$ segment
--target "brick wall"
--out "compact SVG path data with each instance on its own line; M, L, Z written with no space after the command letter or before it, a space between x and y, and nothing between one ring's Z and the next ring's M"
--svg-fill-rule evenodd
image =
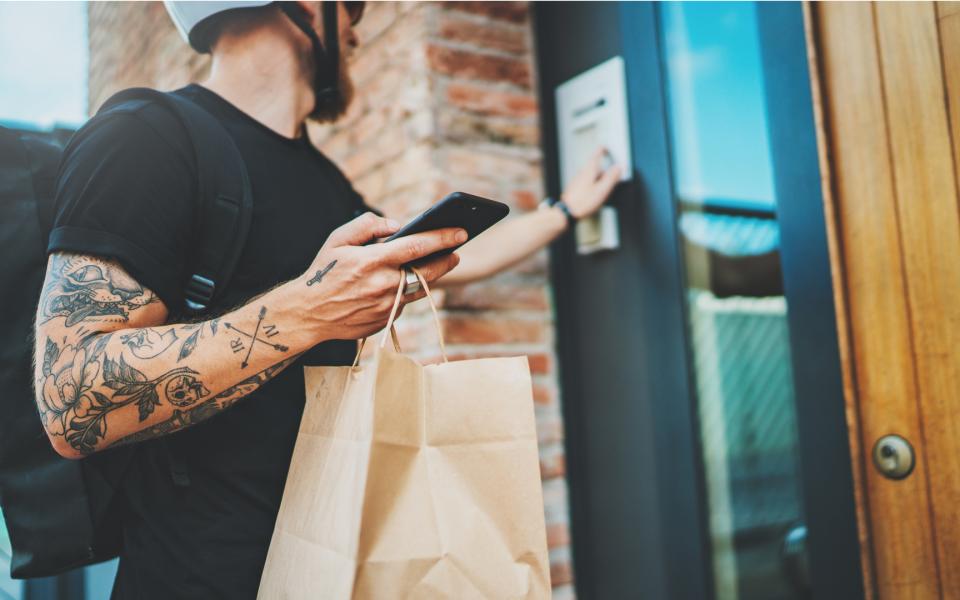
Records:
M346 116L334 125L310 127L311 138L342 168L369 203L402 222L450 191L463 190L510 203L514 215L534 209L542 194L537 106L528 7L524 2L371 2L358 29L361 45L350 66L358 94ZM444 332L451 358L528 354L533 373L552 575L557 599L572 597L567 500L552 309L544 252L493 279L441 294ZM115 90L139 84L171 89L203 77L207 64L181 41L159 2L143 3L89 3L90 60L89 99L93 110ZM420 303L407 309L401 322L401 340L424 360L437 360L435 336L427 307Z

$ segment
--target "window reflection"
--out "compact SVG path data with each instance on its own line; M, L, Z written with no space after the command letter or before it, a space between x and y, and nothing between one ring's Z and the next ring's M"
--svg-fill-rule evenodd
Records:
M666 3L659 5L667 82L674 188L676 192L687 290L687 307L716 594L721 599L804 598L803 542L791 356L779 256L779 235L755 3L712 3Z

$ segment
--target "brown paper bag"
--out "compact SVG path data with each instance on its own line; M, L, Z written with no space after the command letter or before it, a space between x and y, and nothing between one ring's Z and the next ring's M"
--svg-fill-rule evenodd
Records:
M386 333L370 365L359 367L306 367L306 404L279 514L260 585L258 598L350 599L435 598L549 598L550 582L530 372L526 357L445 362L425 367L400 353L391 317L387 329L394 333L395 352L384 347Z

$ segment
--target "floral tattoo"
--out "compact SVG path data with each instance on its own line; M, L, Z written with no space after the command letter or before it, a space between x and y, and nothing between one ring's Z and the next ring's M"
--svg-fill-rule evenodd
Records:
M61 346L47 338L41 370L42 375L40 413L49 435L64 436L71 447L83 454L92 453L107 434L107 414L130 404L137 404L140 422L147 419L163 399L175 406L182 407L190 406L210 393L197 377L198 373L187 367L177 367L152 380L126 362L122 355L116 360L107 356L104 350L111 334L96 338L95 344L81 343L75 347L65 343ZM110 397L98 391L97 387L112 390ZM102 380L102 387L94 384Z

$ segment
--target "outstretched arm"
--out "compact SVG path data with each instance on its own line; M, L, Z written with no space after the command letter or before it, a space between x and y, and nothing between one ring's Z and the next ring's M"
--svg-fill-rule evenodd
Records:
M78 458L109 446L163 435L214 415L267 382L304 351L325 340L363 337L383 327L399 280L399 265L456 245L455 230L441 230L367 248L360 244L395 231L396 225L368 214L333 232L309 271L224 315L195 323L166 324L168 309L157 296L134 280L118 263L91 256L58 253L51 255L37 317L35 359L36 401L48 436L57 452L68 458ZM457 264L456 254L426 263L424 277L436 279Z
M566 216L558 207L532 212L510 219L491 228L459 251L461 262L457 268L438 282L440 286L462 285L491 276L524 260L549 244L568 228ZM615 166L603 171L602 167L605 150L601 147L571 181L561 196L575 218L587 217L596 212L604 203L620 178L620 168Z

